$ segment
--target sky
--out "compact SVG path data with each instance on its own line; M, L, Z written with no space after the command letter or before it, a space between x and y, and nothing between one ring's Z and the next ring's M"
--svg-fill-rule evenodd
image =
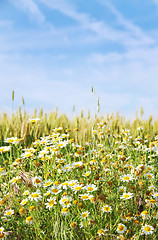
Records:
M158 114L158 0L46 0L0 0L0 112L11 112L12 108L12 89L15 92L14 111L18 110L18 106L22 106L22 97L24 98L26 112L32 112L35 108L39 109L42 108L46 111L53 111L58 107L59 112L67 114L71 116L73 107L75 104L75 113L79 114L83 108L85 116L89 108L92 113L97 112L97 102L98 96L100 101L100 113L103 114L117 112L130 119L142 106L147 117L153 114L156 118ZM95 90L95 94L92 94L91 89L92 85Z

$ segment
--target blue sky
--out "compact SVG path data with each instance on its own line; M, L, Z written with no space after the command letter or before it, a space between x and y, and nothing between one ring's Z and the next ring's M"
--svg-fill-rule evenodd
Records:
M89 109L94 113L97 108L97 97L100 97L101 111L102 114L110 113L118 111L126 117L132 117L135 113L142 106L147 117L151 114L158 116L158 4L158 0L56 0L0 0L0 85L1 89L0 98L0 111L11 112L11 94L13 89L15 92L15 97L14 110L18 109L18 105L22 105L21 97L24 97L26 111L31 112L35 108L40 109L42 106L45 111L55 110L58 106L59 112L71 115L73 106L76 105L76 115L84 108L85 115ZM91 90L92 85L95 90L95 96L92 95Z

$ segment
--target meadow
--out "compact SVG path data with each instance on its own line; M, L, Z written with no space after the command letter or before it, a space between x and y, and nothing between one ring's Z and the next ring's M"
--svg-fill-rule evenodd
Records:
M118 114L113 114L104 116L98 115L91 119L89 112L85 117L82 111L80 116L77 116L70 120L65 114L59 115L57 111L46 114L42 110L37 114L36 110L31 116L19 108L19 112L13 113L11 117L4 113L0 117L0 223L0 239L24 240L37 239L77 240L122 239L147 239L158 240L158 219L158 120L153 120L151 116L148 120L143 119L143 110L140 117L135 116L134 120L128 120Z

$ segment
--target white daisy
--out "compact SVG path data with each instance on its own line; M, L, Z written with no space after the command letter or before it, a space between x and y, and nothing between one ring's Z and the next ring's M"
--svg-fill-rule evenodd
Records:
M49 211L56 203L57 205L56 199L55 198L51 198L47 200L49 201L46 203L45 202L46 208L49 208Z
M42 196L40 195L40 191L38 190L35 192L31 193L29 197L28 197L31 201L35 200L37 203L38 200L42 200Z
M148 225L146 225L142 227L142 232L143 234L148 235L153 234L154 228L155 227Z
M109 213L113 210L112 209L109 205L106 205L102 207L102 211L108 213Z
M121 234L125 232L127 229L127 227L123 224L119 224L117 227L117 231L120 235L121 232Z
M123 194L120 198L124 200L129 199L133 197L133 193L127 192L129 193L123 193Z

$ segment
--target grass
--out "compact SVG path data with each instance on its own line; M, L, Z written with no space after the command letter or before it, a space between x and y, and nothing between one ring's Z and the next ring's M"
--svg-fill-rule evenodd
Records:
M46 115L42 109L38 115L36 110L31 117L20 109L16 114L12 114L12 119L4 113L0 118L0 191L0 206L1 214L0 239L48 239L68 239L88 239L151 239L156 240L158 235L157 223L158 215L158 191L157 187L158 179L158 158L157 154L158 140L158 120L153 121L151 116L148 120L136 117L132 122L118 115L97 116L93 119L89 116L84 117L82 111L81 115L71 120L65 115L58 115L57 111Z

